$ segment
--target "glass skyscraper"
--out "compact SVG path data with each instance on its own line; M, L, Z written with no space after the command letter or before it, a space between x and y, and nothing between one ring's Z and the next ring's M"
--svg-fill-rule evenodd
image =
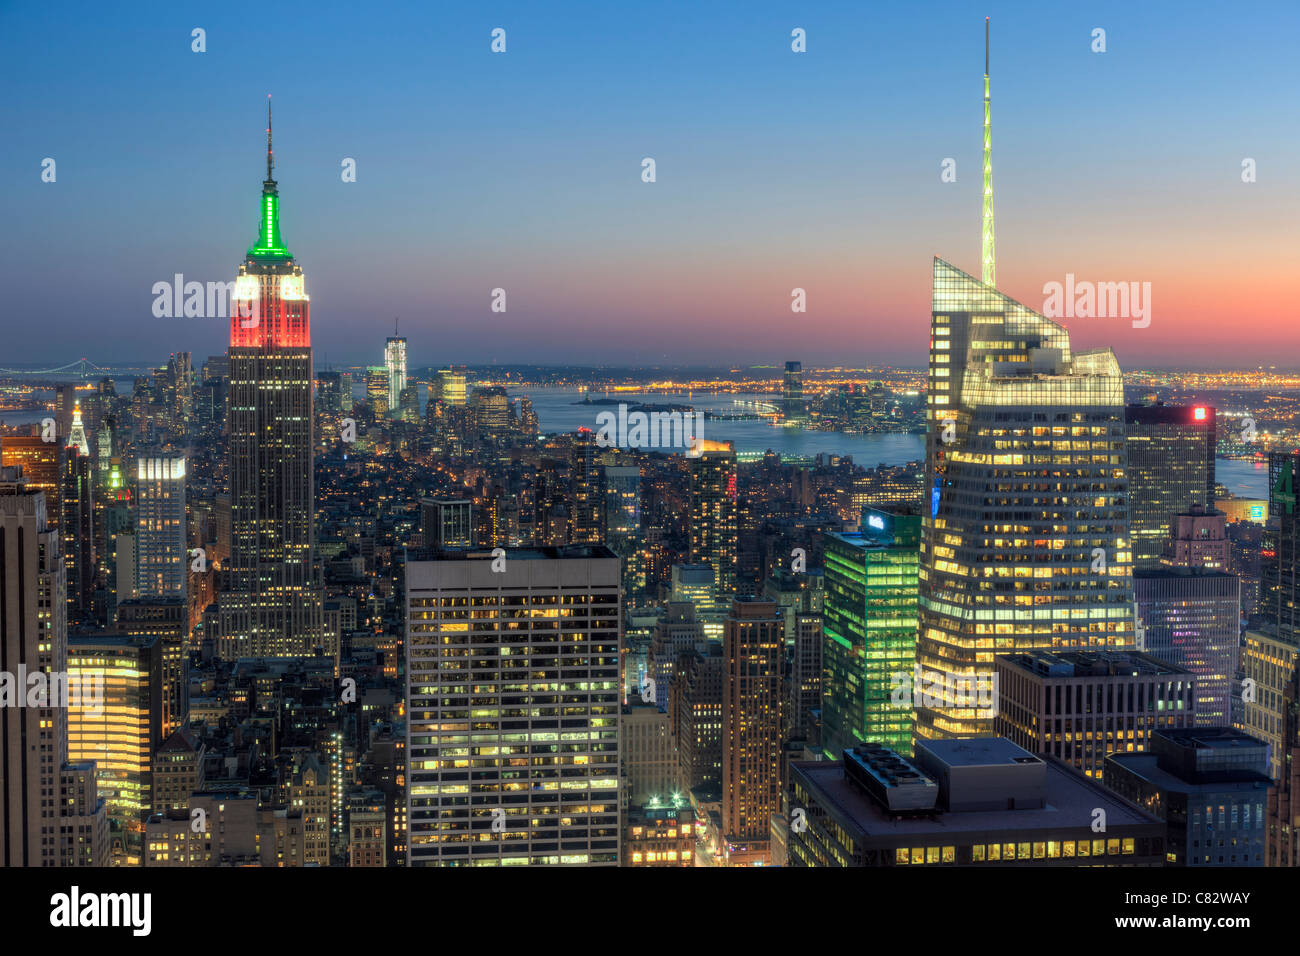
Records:
M900 704L894 700L894 691L904 679L910 684L916 659L919 514L891 514L871 509L865 513L862 533L832 533L825 536L825 616L823 649L822 744L830 760L862 743L875 743L909 756L912 752L913 712L910 699Z
M923 510L919 603L918 665L937 686L917 707L917 734L923 738L991 734L995 709L984 702L992 685L994 655L1041 648L1133 648L1133 602L1124 439L1124 405L1121 369L1110 349L1073 353L1067 330L937 257L934 270L928 405L926 501Z

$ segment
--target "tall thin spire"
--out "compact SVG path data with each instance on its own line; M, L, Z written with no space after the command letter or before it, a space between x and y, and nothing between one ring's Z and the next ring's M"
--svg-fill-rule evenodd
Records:
M983 200L982 257L982 282L991 287L996 287L993 197L991 151L991 115L989 69L989 18L986 17L986 60L984 78L983 180Z
M272 126L272 113L271 94L268 94L268 115L267 138L267 183L274 183L273 172Z

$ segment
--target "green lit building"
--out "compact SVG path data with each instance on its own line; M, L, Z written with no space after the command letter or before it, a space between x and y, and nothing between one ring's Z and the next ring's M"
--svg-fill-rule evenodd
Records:
M877 743L904 754L912 754L913 708L894 703L892 696L900 674L909 680L915 666L920 525L920 515L866 509L861 532L825 535L825 613L823 653L822 732L823 748L831 759L863 742Z

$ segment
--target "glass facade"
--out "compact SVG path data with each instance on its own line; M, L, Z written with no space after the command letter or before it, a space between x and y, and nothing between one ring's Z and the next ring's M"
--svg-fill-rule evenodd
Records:
M1068 331L938 258L934 270L927 434L927 500L923 515L919 596L918 666L934 691L917 708L917 736L940 737L991 733L996 706L990 706L994 655L1039 648L1133 648L1134 632L1122 375L1112 351L1071 352Z
M903 754L912 754L913 711L910 700L900 703L892 699L900 675L910 682L916 659L919 516L892 516L894 533L875 538L868 534L828 534L825 540L825 635L823 645L823 746L829 760L863 742L876 743Z

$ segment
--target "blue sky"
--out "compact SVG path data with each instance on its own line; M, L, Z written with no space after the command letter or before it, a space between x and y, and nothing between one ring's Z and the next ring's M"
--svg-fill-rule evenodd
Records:
M0 270L9 293L0 321L0 362L164 360L168 351L221 352L227 329L219 319L155 319L151 286L172 276L227 282L256 234L266 93L273 93L283 233L306 273L318 361L376 362L398 315L415 365L486 361L691 362L922 363L928 326L930 257L938 254L973 272L978 268L983 16L993 17L993 137L1000 287L1036 308L1043 284L1065 276L1153 282L1152 326L1095 320L1070 327L1078 345L1113 344L1126 366L1265 361L1296 335L1289 305L1300 207L1295 43L1300 4L1276 1L1228 11L1200 3L775 4L763 2L622 4L49 4L0 4L0 69L3 117ZM808 314L790 314L791 288L807 289ZM508 312L490 312L491 289L507 289ZM1240 183L1242 158L1257 160L1258 182ZM507 53L490 52L492 28L507 30ZM792 28L807 30L807 53L790 52ZM955 158L957 183L940 183L940 163ZM342 158L357 160L357 182L341 182ZM641 182L641 159L656 159L657 182ZM41 182L42 158L56 159L57 182ZM1106 29L1107 53L1090 50L1093 28ZM192 28L205 29L207 52L191 52Z

